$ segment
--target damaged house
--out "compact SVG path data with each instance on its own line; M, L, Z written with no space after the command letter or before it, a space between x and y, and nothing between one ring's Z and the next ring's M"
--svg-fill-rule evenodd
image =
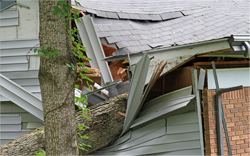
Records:
M141 0L133 2L129 1L108 1L79 0L82 6L73 6L81 10L84 14L80 19L82 23L75 23L82 41L87 50L86 55L94 61L85 62L92 72L90 77L100 86L105 88L107 92L100 94L96 92L87 93L84 89L84 84L80 84L82 92L89 95L90 103L96 104L110 97L129 91L125 120L122 134L118 140L110 145L92 153L96 155L143 155L147 154L160 155L249 155L249 126L250 106L249 99L250 73L249 66L250 40L249 1L242 1L238 2L225 0L215 1L149 1ZM38 78L39 57L32 53L27 51L39 43L38 34L38 5L36 1L26 2L17 0L7 6L14 5L7 9L1 7L1 28L1 84L1 144L16 138L30 130L38 127L43 124L42 108Z

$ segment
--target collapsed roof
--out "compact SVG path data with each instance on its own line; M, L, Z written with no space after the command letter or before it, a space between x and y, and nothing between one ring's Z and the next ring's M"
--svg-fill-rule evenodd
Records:
M118 49L113 54L113 56L125 55L129 52L131 54L158 48L180 45L227 37L233 34L250 34L249 8L250 2L248 1L244 1L236 2L232 0L198 1L184 1L180 0L168 1L163 0L159 1L151 1L143 0L133 1L125 0L121 1L89 0L78 0L82 6L75 6L82 9L85 14L90 14L93 18L96 30L101 42Z

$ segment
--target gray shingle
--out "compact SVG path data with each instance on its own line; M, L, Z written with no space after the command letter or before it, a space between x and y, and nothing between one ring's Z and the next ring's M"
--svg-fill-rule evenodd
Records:
M139 35L130 35L132 36L128 36L133 40L139 40L143 38Z
M150 42L150 40L139 40L139 42L143 45L149 44Z
M109 44L118 42L119 41L121 40L117 37L106 37L107 40Z
M138 48L142 51L144 51L152 49L152 48L147 45L141 45L143 46L138 46Z
M182 17L183 16L181 12L173 12L171 13L173 18Z
M126 47L130 46L129 45L128 42L117 42L116 45L119 49Z
M169 13L164 13L160 15L163 20L165 20L173 18L171 13L167 12Z
M114 52L113 55L117 56L122 55L126 55L128 51L129 52L130 52L127 47L125 47L120 49L119 49Z
M154 43L158 43L162 41L162 39L160 38L155 38L150 40L152 41L150 42Z
M133 30L133 29L130 24L125 24L120 26L123 28L121 29L126 30Z
M139 14L140 18L143 20L151 20L150 16L147 14Z
M107 25L100 25L98 26L101 31L111 31L111 28Z
M86 11L93 14L97 14L96 11L97 10L92 9L88 9L90 8L86 9Z
M152 21L158 21L162 20L161 16L158 14L151 14L149 15Z
M139 41L135 41L131 40L133 41L128 41L128 44L131 46L136 46L141 45Z
M150 36L148 35L140 35L142 39L150 39Z
M120 31L109 31L110 35L113 36L117 36L121 35Z
M112 25L111 29L114 30L123 30L121 29L123 28L118 25Z
M131 19L140 20L141 19L139 15L139 14L132 13L134 14L130 13L128 14L130 18Z
M106 12L106 13L108 17L108 18L112 18L117 19L119 18L117 14L118 13L112 12Z
M120 31L120 34L123 35L132 35L132 33L130 31L126 30L122 31Z
M109 32L99 32L97 33L98 37L103 37L110 36Z
M164 44L160 43L149 43L151 44L147 44L152 48L162 47Z
M108 17L106 13L106 12L98 10L96 10L96 15L102 17Z
M130 53L134 53L142 51L136 46L131 46L133 47L127 47L127 48Z
M119 18L124 19L130 19L129 15L127 13L123 13L119 12L117 13L119 17Z
M128 41L132 39L128 36L118 36L121 42L122 41Z

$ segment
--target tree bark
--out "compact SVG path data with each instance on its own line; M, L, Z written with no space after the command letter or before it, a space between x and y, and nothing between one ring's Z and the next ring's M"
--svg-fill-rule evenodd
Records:
M64 29L64 24L69 24L68 29L69 31L71 22L67 19L63 18L59 14L55 15L53 12L55 6L60 6L57 4L58 0L39 0L40 29L39 36L40 42L40 46L42 50L46 49L46 45L50 45L52 51L57 49L60 53L55 56L49 56L41 57L39 75L39 79L41 90L42 99L44 116L45 134L46 138L45 143L45 148L48 155L77 155L78 153L76 126L75 116L74 95L74 73L71 69L66 66L66 63L69 64L73 63L72 43L70 38L71 34ZM71 0L63 0L69 5L71 5Z
M124 119L125 117L119 114L118 112L125 113L126 111L127 98L128 94L124 94L116 97L112 98L97 105L90 107L90 111L85 115L92 118L92 120L88 120L82 117L81 116L81 111L76 113L76 118L77 124L83 124L89 127L89 129L85 131L78 131L81 135L85 135L89 136L89 139L83 139L78 136L78 142L93 146L91 148L85 148L89 151L84 151L80 150L80 155L87 154L106 146L115 141L118 137L122 131L123 127ZM26 155L34 155L35 153L45 149L45 143L44 132L43 127L32 131L15 140L0 146L0 155L5 156L10 156L19 155L17 156Z

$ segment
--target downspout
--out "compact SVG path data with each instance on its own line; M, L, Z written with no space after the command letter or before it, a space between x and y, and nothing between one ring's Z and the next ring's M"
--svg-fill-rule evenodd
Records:
M224 89L220 89L219 92L218 90L215 96L216 104L216 119L217 139L218 151L218 155L224 155L223 140L223 135L222 118L223 120L223 121L226 137L227 142L230 156L232 156L232 152L229 137L227 131L226 121L225 120L224 113L221 101L221 94L232 91L237 90L243 89L243 87L241 84L240 86L232 87Z
M217 139L218 155L224 155L223 137L223 133L222 120L223 122L224 127L227 143L230 156L232 156L232 152L229 138L228 133L226 122L224 114L224 112L221 99L221 94L232 91L237 90L243 89L243 88L242 84L241 86L232 87L224 89L219 89L219 86L216 71L215 64L213 60L212 63L213 71L215 83L217 91L216 96L215 94L216 110L216 123Z
M246 49L244 55L246 58L249 54L250 56L250 46L248 42L246 40L245 42L244 40L243 45L245 48Z

